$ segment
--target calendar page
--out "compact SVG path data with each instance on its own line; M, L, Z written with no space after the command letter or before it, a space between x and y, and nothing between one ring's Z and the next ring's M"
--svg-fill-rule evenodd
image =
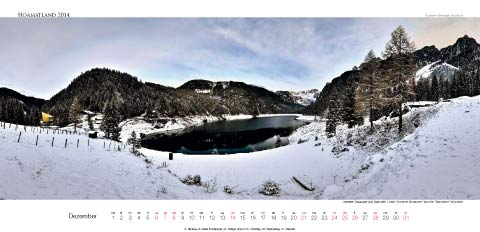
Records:
M186 0L154 2L141 0L127 2L90 0L65 2L50 0L1 3L0 20L0 231L323 231L442 231L447 230L478 231L477 214L480 204L480 23L477 4L460 0L379 2L374 0L321 2L310 0L284 1L265 0L259 1Z
M352 230L395 231L417 230L422 229L430 230L461 229L465 231L476 231L475 224L476 216L473 212L479 208L478 201L446 200L387 200L383 201L357 200L353 201L321 200L283 201L279 202L246 200L242 201L196 200L189 201L181 200L146 201L118 200L108 201L8 201L3 203L0 216L7 227L23 231L29 231L41 228L67 228L71 231L83 231L104 229L126 231L133 230L190 231L292 231L333 230L348 231Z

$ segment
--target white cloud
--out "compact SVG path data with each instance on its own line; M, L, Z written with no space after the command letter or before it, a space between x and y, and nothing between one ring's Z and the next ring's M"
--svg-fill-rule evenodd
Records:
M380 54L392 30L400 24L404 25L418 45L453 43L460 32L478 36L479 20L474 19L443 20L380 18L258 18L241 18L227 19L223 18L181 19L169 18L129 19L90 19L44 20L0 19L0 85L8 85L34 95L47 98L67 86L69 82L81 72L94 67L108 67L131 73L144 80L177 87L190 78L201 78L217 80L236 80L267 87L274 90L283 89L297 90L311 88L322 88L326 82L361 62L370 48ZM448 36L443 36L449 31L454 31Z

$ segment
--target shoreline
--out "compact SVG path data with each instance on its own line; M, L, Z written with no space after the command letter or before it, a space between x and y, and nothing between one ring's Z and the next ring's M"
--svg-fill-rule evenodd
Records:
M192 127L200 126L206 123L214 122L224 120L230 121L237 120L241 120L252 119L253 115L238 114L240 115L225 115L220 117L216 116L189 116L178 118L165 118L165 120L169 120L160 128L155 128L155 125L146 121L145 121L143 117L137 117L123 121L119 124L122 129L120 135L120 140L125 143L126 143L132 131L136 132L138 138L140 138L140 133L146 136L155 134L179 131ZM269 117L288 116L296 116L296 120L305 121L313 121L313 116L305 116L301 114L261 114L256 117L261 118Z

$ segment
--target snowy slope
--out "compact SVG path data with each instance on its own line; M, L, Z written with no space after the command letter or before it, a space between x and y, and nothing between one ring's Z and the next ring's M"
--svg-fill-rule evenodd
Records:
M19 131L8 127L8 122L6 130L0 129L0 186L0 199L125 199L135 199L175 197L174 193L167 195L161 193L162 188L169 189L171 184L177 184L177 181L172 181L171 175L165 175L163 171L149 166L141 159L132 155L124 150L119 152L113 149L115 143L106 142L106 148L102 147L104 140L89 140L91 146L87 146L87 138L83 135L52 134L52 130L46 135L46 130L41 133L31 131L28 126L26 133L21 126L22 134L20 143L17 142ZM51 140L55 135L54 147L51 147ZM38 134L39 135L38 146L34 145ZM80 139L80 147L76 147L77 139ZM65 149L65 139L69 140Z
M384 153L376 154L368 159L375 160L383 158L387 161L379 165L374 165L372 170L362 178L362 187L357 189L353 186L349 186L343 190L346 194L340 194L341 197L368 198L402 198L410 199L414 198L457 199L480 199L480 178L480 127L477 122L480 117L480 96L472 98L462 97L454 100L450 103L439 103L439 111L432 119L427 121L425 125L421 126L412 134L392 146Z
M416 79L425 78L430 79L428 78L433 78L433 76L437 76L439 78L446 78L450 79L459 69L456 67L447 63L440 63L440 61L436 61L423 67L416 72Z
M269 150L246 154L201 156L174 154L174 160L169 162L167 153L144 149L140 150L146 157L136 157L122 147L121 151L114 150L109 140L91 140L88 147L85 135L55 135L55 145L51 147L52 131L48 134L13 128L0 128L0 199L203 199L294 199L413 198L458 198L480 199L480 156L477 151L480 146L480 126L477 122L480 117L480 97L463 97L428 107L415 108L405 116L407 134L399 138L395 125L396 119L383 118L375 122L376 132L367 136L368 125L352 129L341 126L335 138L325 138L325 123L321 121L312 123L299 129L289 138L291 145ZM271 197L258 193L262 185L268 179L280 184L281 191L279 196ZM203 186L189 186L180 182L180 178L197 174L201 176ZM307 191L294 181L293 176L316 189ZM234 189L234 195L223 192L225 185ZM21 141L17 142L19 130L23 131ZM38 146L34 146L37 134L40 138ZM66 149L63 145L66 137L69 141ZM80 139L80 147L76 147L76 139ZM418 122L418 129L413 127Z

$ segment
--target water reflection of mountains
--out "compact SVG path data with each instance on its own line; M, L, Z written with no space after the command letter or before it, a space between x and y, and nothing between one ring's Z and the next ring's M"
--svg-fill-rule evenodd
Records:
M221 121L206 123L195 127L191 127L180 131L174 131L152 135L143 138L141 142L144 147L156 150L182 153L187 154L224 154L243 153L275 148L281 146L288 144L288 136L294 132L299 127L303 126L305 122L296 120L296 116L276 116L272 117L265 117L241 120Z
M175 133L168 133L158 134L147 137L142 140L142 146L151 149L163 151L178 152L189 154L213 154L211 153L225 154L240 153L268 149L288 144L288 139L284 138L291 134L296 128L290 127L285 128L263 128L252 130L230 131L223 131L219 132L211 131L190 129Z

